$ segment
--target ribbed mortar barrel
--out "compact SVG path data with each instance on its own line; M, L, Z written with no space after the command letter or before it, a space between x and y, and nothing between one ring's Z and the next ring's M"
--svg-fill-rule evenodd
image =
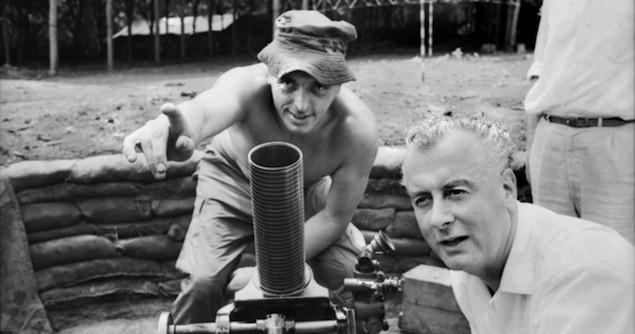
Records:
M264 292L275 295L288 295L301 292L306 284L305 275L304 232L303 160L301 151L294 145L282 142L269 142L254 147L249 153L248 157L250 166L252 206L256 252L256 260L260 282L260 287Z

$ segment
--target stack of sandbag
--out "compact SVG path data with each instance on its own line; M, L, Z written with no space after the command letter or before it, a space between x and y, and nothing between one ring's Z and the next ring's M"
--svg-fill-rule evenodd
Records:
M178 294L178 282L183 275L173 268L190 222L195 198L196 179L193 175L202 153L197 151L190 160L183 162L169 162L166 180L158 181L154 179L141 156L136 163L130 163L121 155L103 155L79 160L27 161L14 164L2 171L11 181L20 209L29 245L30 254L42 301L49 306L114 294L173 295Z
M402 273L420 264L443 265L424 240L417 224L411 202L404 188L401 184L401 165L406 151L403 147L396 147L381 146L372 168L367 188L363 198L360 202L352 221L360 230L368 243L382 230L391 240L396 250L391 254L377 255L383 270L388 273Z

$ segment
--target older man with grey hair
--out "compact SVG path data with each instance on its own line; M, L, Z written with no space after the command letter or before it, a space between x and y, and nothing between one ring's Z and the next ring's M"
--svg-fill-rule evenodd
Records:
M406 137L408 152L402 166L403 182L411 199L420 230L429 245L451 271L452 287L459 305L469 322L473 334L536 333L633 333L635 253L632 245L615 231L597 223L559 214L533 204L517 202L516 178L510 166L514 146L509 133L496 123L479 119L442 117L425 120L413 128Z

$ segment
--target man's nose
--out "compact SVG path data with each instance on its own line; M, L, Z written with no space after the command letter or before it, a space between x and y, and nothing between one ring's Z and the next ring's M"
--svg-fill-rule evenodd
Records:
M294 103L296 107L299 112L306 112L309 108L310 103L309 102L309 97L307 93L303 89L299 89L297 93L294 100Z
M443 201L435 201L432 206L430 217L430 222L433 227L437 229L441 229L446 228L450 226L454 219L453 215L448 205Z

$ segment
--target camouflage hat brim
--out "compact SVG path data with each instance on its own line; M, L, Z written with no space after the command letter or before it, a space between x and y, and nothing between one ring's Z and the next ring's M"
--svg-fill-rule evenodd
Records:
M331 53L310 49L297 44L287 43L274 39L271 43L264 48L258 55L258 59L267 65L270 73L278 78L294 71L303 71L314 77L320 83L326 85L331 85L340 84L355 80L355 76L347 64L343 53Z

